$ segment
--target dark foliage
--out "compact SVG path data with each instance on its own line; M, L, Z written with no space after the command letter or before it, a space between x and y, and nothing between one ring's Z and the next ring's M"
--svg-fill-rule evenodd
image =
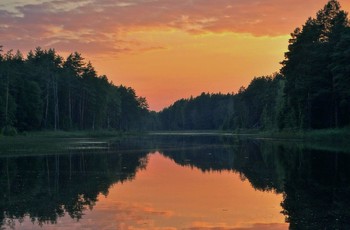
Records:
M347 126L350 122L350 30L347 13L341 10L340 5L336 0L330 0L317 14L315 18L309 18L302 28L296 28L289 41L289 45L281 71L273 76L254 78L247 88L242 87L236 95L214 95L205 94L193 99L183 99L176 102L171 106L162 111L159 115L163 129L177 130L182 129L254 129L276 130L287 129L291 130L306 129L334 128Z
M132 88L114 85L104 76L98 76L91 63L86 63L79 53L73 53L65 61L53 49L43 50L39 48L30 52L25 59L19 51L15 54L9 52L0 56L0 127L14 127L19 130L62 129L66 130L81 129L153 130L157 129L168 130L237 130L244 129L277 130L286 129L291 130L333 128L349 126L350 119L350 29L346 11L342 11L339 3L335 0L331 0L317 13L315 18L309 18L301 28L296 28L292 34L280 72L273 75L254 78L247 88L242 87L236 94L215 94L203 93L196 98L182 99L158 113L148 111L148 106L145 98L138 97Z
M126 130L141 129L142 122L148 113L148 107L145 99L137 96L133 88L122 86L116 86L108 80L106 76L98 76L91 62L85 63L83 57L77 52L70 54L65 61L54 49L44 50L38 47L34 51L30 51L25 59L19 51L15 54L11 51L0 55L0 127L7 127L3 130L16 129L20 131L44 130L86 130L105 129Z

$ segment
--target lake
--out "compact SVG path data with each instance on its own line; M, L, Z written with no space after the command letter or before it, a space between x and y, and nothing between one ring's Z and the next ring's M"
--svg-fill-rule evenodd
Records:
M0 140L0 189L1 229L102 229L139 230L146 229L169 230L175 229L192 230L247 230L324 229L350 229L350 153L336 145L332 146L298 141L286 141L264 140L238 136L219 135L146 135L144 136L120 138L55 138L19 137L9 141Z

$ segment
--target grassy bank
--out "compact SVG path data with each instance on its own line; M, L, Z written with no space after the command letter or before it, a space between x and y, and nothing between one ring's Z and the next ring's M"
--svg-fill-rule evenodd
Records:
M288 139L293 139L309 141L330 141L345 142L349 142L350 136L350 129L348 128L343 128L341 129L332 129L314 130L296 131L292 130L288 131L267 131L257 132L257 136L265 138Z
M315 130L287 132L262 132L257 135L258 138L269 139L279 141L284 144L288 142L293 145L300 145L304 148L323 151L336 152L345 152L350 153L350 128L344 128L342 129L335 129Z
M0 139L5 138L9 139L13 137L39 137L58 138L88 138L109 137L121 137L131 135L133 135L144 134L140 132L132 132L112 131L108 130L86 131L64 131L58 130L60 131L35 131L25 132L19 133L13 136L8 136L0 135Z
M0 136L0 156L15 156L42 155L63 154L75 152L79 151L84 152L95 151L93 152L99 151L99 147L105 147L111 141L117 141L129 135L134 135L131 133L126 133L114 131L106 131L101 131L44 131L36 132L20 133L14 136Z
M142 132L138 131L130 132L112 131L108 130L86 131L36 131L19 133L14 137L37 137L60 138L87 138L110 137L120 137L134 135L144 135L148 134L153 135L221 135L244 136L255 138L269 138L285 140L294 140L317 141L328 141L349 142L350 138L350 128L344 128L340 129L333 129L297 131L296 130L278 131L241 130L230 131L214 130L195 130L173 131L160 131ZM10 139L13 137L0 136L0 140L4 138L6 139Z
M48 131L21 133L14 136L0 136L0 156L10 156L47 154L60 154L71 153L82 147L81 151L89 152L88 147L96 147L94 143L108 143L121 140L125 137L139 135L143 136L148 135L160 135L169 136L173 135L188 136L205 136L207 135L232 137L237 140L250 139L260 139L264 143L276 144L283 146L288 146L313 149L336 152L346 152L350 153L350 129L330 129L326 130L317 130L298 132L293 131L285 132L263 132L256 130L240 130L239 132L227 131L204 130L198 131L171 131L143 133L139 132L134 132L100 131L72 131L68 132L64 131ZM92 148L91 151L98 152L98 148Z
M99 130L97 131L41 131L25 133L25 136L34 137L51 137L56 138L54 137L61 138L78 138L99 137L116 137L125 135L125 133L117 131Z

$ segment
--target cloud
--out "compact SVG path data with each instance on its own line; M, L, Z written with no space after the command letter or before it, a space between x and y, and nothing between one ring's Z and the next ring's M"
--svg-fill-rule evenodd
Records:
M34 0L28 1L20 0L13 3L6 1L0 5L0 32L2 36L0 42L7 47L27 50L38 46L47 47L56 46L65 51L73 51L77 49L82 52L91 54L108 53L118 54L123 53L143 52L162 46L155 43L143 43L141 40L138 46L119 42L127 32L154 30L169 30L173 29L180 30L193 34L233 32L233 33L248 33L258 36L276 36L289 33L297 26L301 25L308 16L314 15L316 10L322 7L326 0L286 0L282 1L272 0L259 1L255 0L141 0L126 0L122 1L106 0L79 0L73 2L69 0Z
M228 226L225 224L218 224L216 225L204 222L194 222L191 227L182 230L285 230L289 229L289 225L288 224L280 223L263 223L265 224L259 223L254 224L250 227L232 227Z
M20 220L14 220L14 222L8 221L8 223L13 224L16 229L58 229L76 230L83 229L99 229L104 230L115 229L136 230L134 229L145 230L149 229L156 230L176 230L176 228L170 227L157 227L155 221L152 219L158 218L166 220L174 215L171 211L154 209L155 208L148 204L133 204L126 202L114 202L100 202L95 206L93 210L86 210L82 219L78 221L73 219L66 213L65 216L58 218L56 225L49 222L43 224L43 226L39 226L37 222L33 223L31 219L27 216ZM9 227L8 225L3 227Z
M109 202L107 203L99 204L99 206L95 208L94 212L91 212L91 215L84 215L84 223L79 227L86 229L155 229L153 218L163 218L167 219L173 216L173 214L171 211L163 210L158 210L151 206L146 204L131 204L124 202ZM168 228L160 229L163 230L168 230Z

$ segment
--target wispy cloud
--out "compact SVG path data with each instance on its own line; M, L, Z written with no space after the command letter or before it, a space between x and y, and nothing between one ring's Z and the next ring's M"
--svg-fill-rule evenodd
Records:
M127 52L144 52L160 45L143 43L137 47L118 42L123 39L123 34L133 31L146 30L164 30L175 29L195 34L231 32L238 33L248 33L258 36L275 36L289 33L296 26L300 25L306 17L311 15L324 4L327 0L286 0L282 1L272 0L259 1L255 0L163 0L125 0L121 1L103 0L79 0L73 2L69 0L35 0L27 1L23 0L11 1L7 0L0 4L0 23L1 43L7 47L24 49L33 48L40 45L44 47L55 46L66 51L79 49L84 52L91 53L111 53L115 54Z
M223 223L221 224L217 224L217 225L204 222L194 222L191 227L182 230L285 230L289 229L289 225L288 224L280 223L256 223L249 227L230 227Z

